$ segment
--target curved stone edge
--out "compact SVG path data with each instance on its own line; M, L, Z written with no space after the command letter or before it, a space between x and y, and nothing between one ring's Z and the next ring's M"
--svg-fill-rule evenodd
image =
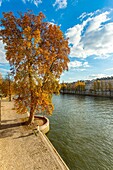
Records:
M39 130L40 135L43 139L43 140L46 144L49 149L50 149L52 156L54 156L55 162L56 160L61 167L61 170L69 170L69 168L68 167L59 154L50 141L45 134L44 134Z
M49 127L49 119L47 117L38 115L35 115L34 118L38 118L37 117L46 119L47 122L43 125L41 126L37 126L38 132L39 130L44 134L48 133L50 128Z

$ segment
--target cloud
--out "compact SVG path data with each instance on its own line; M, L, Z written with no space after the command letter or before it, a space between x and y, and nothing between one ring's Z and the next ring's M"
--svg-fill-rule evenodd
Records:
M78 4L79 0L70 0L72 1L71 4L72 6L76 6Z
M78 18L79 19L82 21L83 19L90 16L91 18L95 13L95 15L99 12L101 11L99 10L95 11L93 14L93 12L87 13L85 12L81 14Z
M57 6L57 10L62 9L67 7L67 0L56 0L54 4L53 3L53 7Z
M8 61L4 58L6 57L5 54L4 45L1 39L0 41L0 63L8 63Z
M82 62L78 61L71 61L68 65L69 68L77 68L82 66Z
M53 7L57 7L56 11L57 10L62 9L67 7L67 0L55 0L55 4L54 2ZM22 0L23 3L28 3L26 2L32 3L37 6L42 3L42 0ZM9 0L0 0L0 7L2 5L3 1L11 1Z
M109 76L105 74L91 74L93 75L89 75L87 78L87 79L92 80L92 79L101 78Z
M86 70L86 68L90 67L88 63L89 62L76 61L78 60L74 61L71 61L68 65L69 69L70 69L74 70L72 69L76 70L80 71L78 70L82 71Z
M91 66L87 63L89 62L84 62L83 65L83 67L87 68Z
M0 68L0 72L2 72L2 74L7 74L5 73L10 72L10 69Z
M37 6L42 3L42 0L22 0L25 4L26 2L35 3L33 4ZM3 0L0 0L0 7L2 4ZM8 1L10 0L6 0L4 1Z
M34 5L38 6L41 2L42 4L42 0L22 0L25 4L27 2L34 3Z
M82 20L81 24L78 24L68 29L65 35L69 38L69 42L71 50L70 57L77 57L82 59L91 56L95 56L95 58L107 58L113 54L113 22L110 20L113 19L109 17L112 11L113 10L111 10L104 12L98 10L93 13L89 13L89 14L84 13L78 18Z
M0 0L0 6L1 6L4 0ZM5 0L8 1L10 0Z
M106 71L112 71L113 69L113 68L110 68L106 69Z

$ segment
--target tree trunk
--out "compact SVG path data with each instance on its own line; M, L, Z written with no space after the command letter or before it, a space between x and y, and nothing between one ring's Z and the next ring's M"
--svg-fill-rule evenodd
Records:
M28 120L27 123L28 124L34 123L34 112L32 107L30 110L30 115Z
M29 78L30 90L31 96L30 97L31 99L30 104L31 102L30 107L30 115L28 120L28 124L34 123L34 114L35 110L33 105L34 101L33 89L31 88L33 88L32 75L32 64L29 60L28 70L29 68Z
M27 123L29 124L34 123L34 114L30 114L29 118Z

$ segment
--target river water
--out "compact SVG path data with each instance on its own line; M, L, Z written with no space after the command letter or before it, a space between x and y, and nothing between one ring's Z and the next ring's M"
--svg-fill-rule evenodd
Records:
M49 117L50 121L50 131L47 135L48 137L59 153L70 169L71 170L113 170L113 99L97 97L79 96L71 95L61 95L53 97L53 101L55 108L53 115Z

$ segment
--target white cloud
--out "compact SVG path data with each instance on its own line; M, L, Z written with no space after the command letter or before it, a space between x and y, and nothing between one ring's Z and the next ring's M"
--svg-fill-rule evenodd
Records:
M0 72L2 75L2 77L5 77L9 72L10 74L10 70L8 69L6 69L0 68Z
M5 73L10 72L10 69L8 69L0 68L0 72L2 72L2 74L7 74Z
M57 10L60 9L66 8L67 6L67 0L56 0L54 4L53 3L53 7L57 6Z
M25 4L27 2L34 3L34 5L38 6L41 2L42 4L42 0L22 0Z
M53 22L48 22L48 25L57 25Z
M56 24L54 20L51 20L51 22L48 22L48 26L49 25L55 26L54 25L61 27L63 25L59 24L58 26L57 22Z
M106 71L112 71L113 69L113 68L110 68L106 69Z
M85 12L81 14L78 18L79 19L83 20L87 15L87 13Z
M50 21L54 23L56 21L53 19Z
M95 15L99 13L101 11L99 10L95 11L93 14L93 12L87 13L85 12L81 14L78 18L79 19L82 21L83 19L87 17L92 17L95 13Z
M7 63L8 61L4 58L6 57L5 54L4 45L1 39L0 41L0 63Z
M69 61L68 67L71 68L77 68L82 66L82 62L78 61L71 61L70 63Z
M89 62L83 62L79 61L75 60L77 61L71 61L68 65L69 69L73 69L82 71L86 70L86 68L90 67L88 63Z
M70 57L86 58L89 56L94 56L97 58L106 58L110 56L113 52L113 23L110 18L109 16L111 11L108 12L108 11L102 13L101 14L99 10L93 13L89 13L89 14L84 13L79 17L83 19L87 17L81 24L78 24L68 29L66 33L66 37L69 37L69 42L71 49Z
M89 75L87 78L87 79L92 80L92 79L101 78L109 76L105 74L91 74L93 75Z
M3 1L4 0L0 0L0 7L2 5ZM10 0L5 0L8 1Z
M88 63L89 62L84 62L83 65L83 67L87 68L90 67Z
M42 4L42 0L22 0L25 4L27 2L34 3L34 5L38 6L41 2ZM3 0L0 0L0 7L2 4ZM8 1L10 0L5 0Z

